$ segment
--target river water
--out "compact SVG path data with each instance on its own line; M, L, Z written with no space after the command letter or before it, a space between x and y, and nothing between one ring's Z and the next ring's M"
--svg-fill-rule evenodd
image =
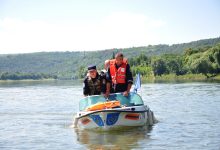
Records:
M150 128L143 127L127 130L108 132L80 131L71 127L73 116L78 110L78 103L82 96L82 83L78 83L71 81L49 81L41 82L36 81L32 82L0 82L0 150L31 150L40 149L51 150L78 149L126 149L169 150L183 149L192 150L220 150L220 83L157 83L143 84L141 94L144 101L154 112L155 116L159 122Z

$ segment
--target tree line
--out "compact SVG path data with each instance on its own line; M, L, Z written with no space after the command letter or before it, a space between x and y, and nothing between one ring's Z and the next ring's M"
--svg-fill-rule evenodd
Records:
M0 73L0 80L24 80L31 79L35 80L48 79L57 79L57 76L56 75L52 75L40 73L36 74L37 73L28 73L14 72L16 73L2 72L4 73Z
M168 54L153 56L148 56L143 53L136 57L129 58L129 62L131 69L133 75L140 73L144 77L156 76L160 76L166 74L174 74L178 76L188 74L204 74L207 78L215 76L220 74L220 43L213 46L208 46L196 48L186 48L183 54ZM0 72L0 80L20 80L31 79L35 80L48 79L58 79L58 76L55 74L35 73L13 72ZM87 71L87 67L83 66L78 68L78 72L74 79L84 78Z
M129 61L131 68L133 74L137 74L138 72L143 76L160 76L164 74L168 74L183 75L191 73L194 74L202 74L206 76L207 78L215 76L220 73L220 43L216 45L211 47L212 46L208 46L201 48L197 48L193 49L191 48L187 48L184 52L184 54L166 54L159 56L153 56L149 57L143 54L139 55L138 57L130 58Z
M121 52L128 58L131 69L134 76L138 71L144 76L151 76L153 77L168 74L183 75L192 73L193 74L198 74L202 73L208 77L214 76L219 73L219 49L220 37L217 38L195 41L188 43L170 45L150 45L142 47L136 47L116 49L111 49L99 51L87 52L86 51L82 52L42 52L27 54L22 54L0 55L0 80L13 79L13 80L28 79L42 79L46 78L71 79L80 79L85 77L88 65L95 64L99 70L104 69L104 61L113 57L113 53Z

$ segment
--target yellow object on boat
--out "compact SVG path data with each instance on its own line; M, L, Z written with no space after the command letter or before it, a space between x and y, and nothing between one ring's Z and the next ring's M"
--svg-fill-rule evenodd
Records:
M92 111L106 109L118 107L120 107L120 101L119 101L113 100L115 101L109 101L95 104L91 106L86 109L88 111Z

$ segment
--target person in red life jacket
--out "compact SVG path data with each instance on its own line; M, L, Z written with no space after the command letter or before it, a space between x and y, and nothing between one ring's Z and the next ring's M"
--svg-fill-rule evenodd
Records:
M106 86L104 83L106 82L105 79L106 81L105 77L102 76L97 72L96 67L95 65L92 65L88 67L88 73L85 79L84 78L84 83L83 92L84 96L93 95L100 95L101 93L105 93ZM104 85L105 85L104 87L103 85Z
M118 53L115 55L115 59L110 60L109 63L109 67L106 76L107 83L106 88L106 92L105 96L108 97L110 92L113 93L123 92L124 97L125 96L128 96L129 93L132 85L133 83L133 79L132 74L130 69L130 65L127 63L127 59L124 58L122 53Z

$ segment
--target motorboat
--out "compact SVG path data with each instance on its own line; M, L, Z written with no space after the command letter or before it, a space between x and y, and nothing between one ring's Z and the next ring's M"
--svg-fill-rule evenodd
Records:
M143 101L141 96L136 92L130 92L128 96L124 96L123 93L113 93L109 95L107 100L103 95L99 95L87 96L80 100L79 105L79 112L77 112L74 118L74 127L81 129L89 129L108 130L129 127L148 126L152 126L156 121L154 114L147 105L145 105Z
M141 88L141 80L140 73L138 73L136 79L135 85L133 90L128 96L124 96L123 93L111 93L107 99L102 95L94 95L85 97L79 101L79 112L75 115L74 120L73 126L80 129L92 129L105 130L118 129L122 128L123 129L129 127L147 126L151 126L158 121L154 118L154 114L147 105L145 105L141 97L138 92Z

